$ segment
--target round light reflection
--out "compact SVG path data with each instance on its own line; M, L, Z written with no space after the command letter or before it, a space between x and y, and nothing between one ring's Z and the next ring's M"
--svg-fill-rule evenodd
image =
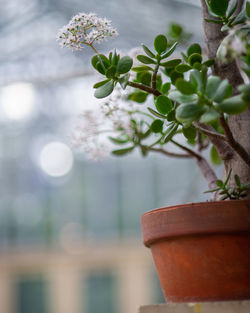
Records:
M29 83L15 83L2 88L1 93L0 99L3 112L6 117L12 120L21 120L30 117L33 112L34 108L35 96L35 91L33 85Z
M72 152L68 146L63 143L59 142L50 142L52 143L47 144L42 150L40 154L40 165L43 171L50 176L57 177L59 177L67 174L71 169L73 165L73 156Z

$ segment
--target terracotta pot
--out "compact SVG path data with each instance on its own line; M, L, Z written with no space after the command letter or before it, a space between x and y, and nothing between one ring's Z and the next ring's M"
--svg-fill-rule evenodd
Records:
M151 249L158 273L162 288L166 301L181 302L193 302L250 299L250 201L225 201L194 203L157 209L146 213L142 216L142 228L144 244Z

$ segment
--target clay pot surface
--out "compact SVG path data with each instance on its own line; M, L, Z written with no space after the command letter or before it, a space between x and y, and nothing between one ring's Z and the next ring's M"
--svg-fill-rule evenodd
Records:
M250 201L237 200L235 201L225 201L194 203L157 209L146 213L142 216L142 229L144 244L151 249L164 295L166 301L181 302L191 302L250 299Z

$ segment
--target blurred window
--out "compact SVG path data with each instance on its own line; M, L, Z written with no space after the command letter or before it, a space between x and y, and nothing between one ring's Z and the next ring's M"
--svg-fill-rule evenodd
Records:
M116 279L112 272L102 272L100 273L92 273L88 275L87 280L87 288L86 292L87 292L86 296L87 300L87 313L118 313L116 305Z
M47 283L42 277L36 276L30 276L26 277L24 276L17 281L17 308L16 313L49 313L48 306Z

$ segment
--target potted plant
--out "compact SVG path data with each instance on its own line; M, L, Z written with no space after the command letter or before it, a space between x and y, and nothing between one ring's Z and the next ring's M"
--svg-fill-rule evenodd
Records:
M178 42L170 43L165 35L158 35L154 41L154 50L142 44L142 52L138 54L135 59L128 55L120 56L114 49L107 57L97 51L95 43L117 35L109 20L99 18L94 14L78 14L59 33L58 38L63 45L75 49L80 49L87 44L95 53L92 59L93 68L105 78L94 85L96 98L103 98L116 93L100 107L104 118L100 120L89 112L85 113L75 140L89 152L93 152L93 139L111 130L110 140L122 148L111 151L114 155L121 156L130 153L138 147L144 157L151 152L160 153L169 157L188 158L195 160L209 186L213 201L187 204L158 209L144 214L142 218L142 228L145 245L151 248L166 300L179 302L186 301L200 301L250 299L250 192L249 188L250 174L250 86L249 82L250 64L249 31L250 3L236 0L202 0L203 21L207 48L205 54L198 43L191 44L186 51L181 52L181 58L172 58ZM208 146L213 163L224 162L224 178L219 180L203 152ZM105 149L100 144L97 155ZM171 151L174 146L180 149ZM125 96L120 95L123 88Z

